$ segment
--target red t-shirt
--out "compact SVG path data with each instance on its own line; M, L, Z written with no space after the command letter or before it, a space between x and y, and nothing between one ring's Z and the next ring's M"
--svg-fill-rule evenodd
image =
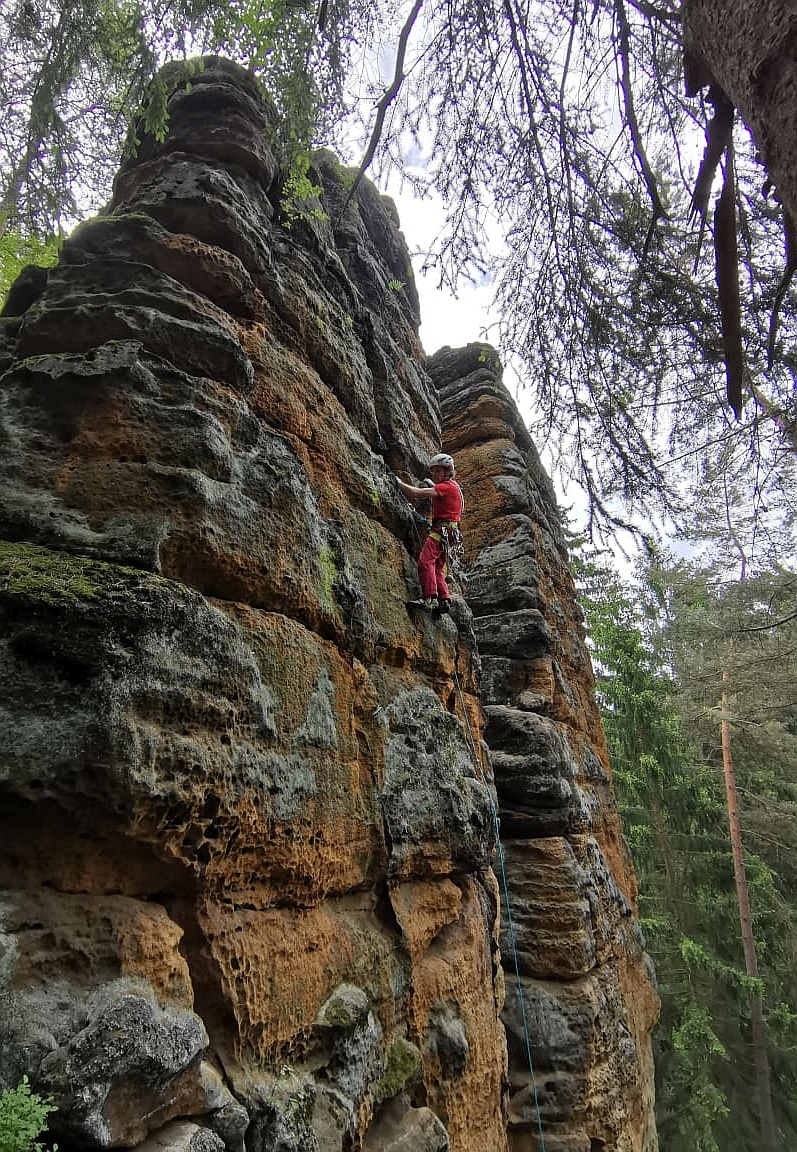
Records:
M436 494L433 498L432 505L432 520L439 520L459 522L462 514L464 502L460 486L453 480L447 480L433 486Z

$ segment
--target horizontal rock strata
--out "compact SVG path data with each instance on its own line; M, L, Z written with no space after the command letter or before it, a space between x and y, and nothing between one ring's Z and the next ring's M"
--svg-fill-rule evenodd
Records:
M505 1039L500 1022L493 818L461 724L448 708L458 654L456 625L409 617L416 537L411 511L395 486L389 467L421 469L440 439L437 397L421 365L417 296L393 206L366 183L339 223L348 177L331 155L319 153L311 173L320 191L311 204L286 204L271 111L251 77L231 64L210 58L188 84L181 69L168 69L170 132L162 145L148 137L119 174L111 204L67 239L58 266L10 294L0 325L0 608L3 654L0 666L0 930L2 934L0 1075L7 1086L25 1075L59 1105L51 1126L64 1152L120 1146L174 1152L342 1151L353 1147L476 1152L504 1148ZM474 674L465 648L458 661L474 716Z
M468 494L466 588L481 659L481 690L499 805L506 882L512 923L504 916L500 943L508 990L503 1017L508 1033L510 1068L509 1140L512 1152L545 1147L549 1152L652 1151L658 1146L652 1119L652 1077L650 1033L659 1012L650 965L634 914L635 881L612 793L606 748L595 699L594 682L555 498L516 406L502 382L500 364L490 346L474 344L460 350L442 349L427 364L440 393L446 450L456 455L459 477Z

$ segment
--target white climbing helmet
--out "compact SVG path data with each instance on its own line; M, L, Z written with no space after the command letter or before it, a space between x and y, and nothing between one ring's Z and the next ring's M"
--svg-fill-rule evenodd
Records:
M453 457L451 455L444 453L438 453L430 460L430 468L439 467L444 467L450 470L453 476L455 468Z

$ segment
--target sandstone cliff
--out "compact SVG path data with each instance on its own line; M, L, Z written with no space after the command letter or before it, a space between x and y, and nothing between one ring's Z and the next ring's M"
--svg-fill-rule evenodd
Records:
M462 483L469 496L466 594L482 664L481 697L499 802L509 912L502 921L502 956L507 975L507 1001L503 1017L507 1028L511 1084L509 1126L511 1149L533 1148L528 1135L540 1125L548 1152L655 1148L649 1033L659 1013L652 971L634 915L635 881L612 793L606 746L596 706L594 681L554 494L514 402L501 382L499 363L491 347L475 344L461 351L441 350L426 365L440 392L446 449L456 454ZM523 1016L532 1038L528 1053Z
M552 497L516 411L495 375L444 352L425 369L411 268L392 205L366 183L341 218L350 175L327 153L314 161L321 196L287 212L270 107L246 72L214 58L187 85L180 68L168 68L170 132L163 144L147 137L120 172L108 210L76 229L49 275L29 274L12 290L0 326L0 610L4 619L0 677L0 1082L13 1085L25 1074L60 1106L52 1124L62 1151L131 1146L146 1152L339 1152L346 1149L481 1152L538 1147L539 1128L517 1006L526 1005L546 1149L652 1149L648 1039L655 1008L633 915L633 882L613 806L589 671ZM390 478L393 466L419 478L443 434L460 459L469 505L471 582L452 619L410 618L417 526ZM506 992L510 1063L500 1016L511 949L499 927L494 808L483 715L497 781L521 968Z

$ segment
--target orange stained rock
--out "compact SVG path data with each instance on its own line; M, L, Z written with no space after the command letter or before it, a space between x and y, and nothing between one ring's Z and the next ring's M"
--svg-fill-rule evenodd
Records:
M187 1008L193 1007L193 991L189 969L179 947L183 932L160 905L123 896L68 895L45 889L40 891L12 894L4 913L5 929L17 933L18 949L15 978L18 991L33 990L43 981L53 984L82 972L83 978L112 980L121 977L139 978L150 986L162 1003Z
M413 965L410 1010L414 1030L410 1037L431 1054L425 1063L424 1080L429 1106L446 1120L452 1147L457 1152L484 1152L485 1147L500 1152L506 1148L502 1116L503 1085L506 1073L504 1033L497 1018L501 1005L497 1000L498 985L492 998L483 996L484 986L492 984L495 920L485 918L483 903L485 892L477 878L463 878L459 883L462 898L458 916L431 938L424 952L420 951L424 925L410 929L419 950ZM435 1018L447 1013L461 1023L468 1050L461 1072L446 1066L435 1052Z
M306 909L288 906L260 911L237 908L225 903L207 903L202 915L204 931L220 975L222 992L236 1018L238 1033L235 1055L242 1075L255 1074L258 1064L270 1065L301 1058L310 1041L313 1024L322 1005L341 982L352 983L363 989L388 1028L396 1012L389 981L398 961L394 954L397 942L381 926L375 914L373 897L368 893L358 893Z
M389 890L391 903L414 962L420 959L436 936L447 926L455 922L460 913L462 902L461 890L451 880L444 878L436 882L407 882L391 886Z

